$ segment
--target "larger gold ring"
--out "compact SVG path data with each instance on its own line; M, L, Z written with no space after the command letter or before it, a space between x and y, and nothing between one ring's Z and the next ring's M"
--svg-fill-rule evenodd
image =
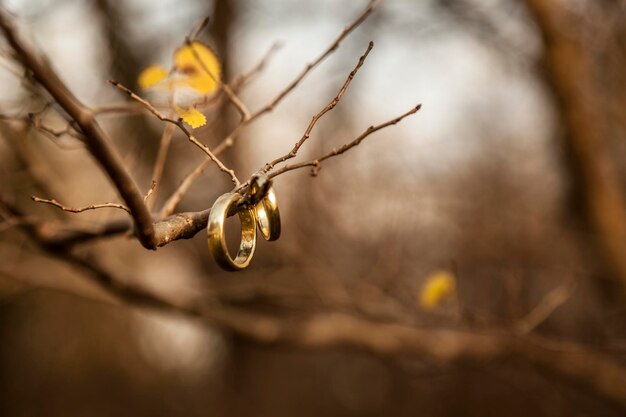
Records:
M210 211L207 229L209 250L215 260L224 269L230 271L235 271L244 269L249 265L254 253L256 244L256 217L253 209L242 209L238 214L241 225L241 243L234 261L230 255L226 243L224 225L231 207L242 199L241 195L237 193L228 193L219 197L215 202Z
M268 241L275 241L280 237L281 231L281 225L279 209L278 210L276 195L272 186L270 186L266 194L260 202L255 207L259 229L264 239Z

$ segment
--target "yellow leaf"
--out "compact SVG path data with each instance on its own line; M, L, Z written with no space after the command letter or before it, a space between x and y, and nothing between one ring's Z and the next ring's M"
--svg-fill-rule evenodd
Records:
M143 70L140 74L138 78L138 84L142 89L146 89L151 87L155 85L167 77L168 71L164 68L160 66L156 65L151 65Z
M194 41L176 50L174 57L174 68L181 74L185 76L183 79L184 83L201 94L207 95L213 92L218 88L221 77L221 66L219 60L213 51L209 47L199 41Z
M445 300L454 296L456 289L455 276L447 271L436 271L427 277L426 281L420 292L419 297L420 305L427 310L431 310L437 307Z
M177 106L176 110L180 118L181 118L194 129L202 126L206 124L206 117L200 112L194 108L185 109Z

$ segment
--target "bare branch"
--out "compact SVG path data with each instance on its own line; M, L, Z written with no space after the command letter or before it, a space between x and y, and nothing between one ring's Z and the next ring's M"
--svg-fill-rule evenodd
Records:
M231 88L236 91L245 86L249 83L264 70L267 65L269 61L278 50L282 47L282 43L278 42L274 42L256 65L246 72L235 77L230 84Z
M211 161L210 159L205 159L202 163L196 166L184 179L174 193L170 196L161 209L159 216L162 218L172 215L178 204L179 204L186 193L196 180L204 171L210 165Z
M231 306L217 299L213 303L184 301L177 301L151 293L141 288L129 284L106 271L93 260L85 259L68 252L53 251L42 245L52 255L79 268L108 295L118 302L199 318L220 328L237 334L256 343L293 346L308 349L317 349L337 347L352 347L366 350L386 358L420 357L440 364L454 364L471 361L480 363L506 358L522 360L587 386L604 397L626 407L626 369L602 354L574 343L557 341L541 337L528 335L522 336L510 333L445 329L430 330L400 321L382 322L337 312L319 313L306 316L281 313L273 315Z
M280 92L278 94L270 103L258 110L251 115L250 119L253 120L265 113L272 111L277 104L281 101L292 91L296 88L303 79L307 76L310 71L316 67L333 52L338 48L343 39L364 21L374 10L377 6L380 0L372 0L355 20L343 29L339 35L327 49L312 62L307 65L297 77Z
M272 101L260 109L250 115L248 119L241 122L217 145L213 151L214 155L218 156L227 149L233 146L237 137L242 130L261 116L273 110L288 94L292 92L307 75L339 47L340 43L374 11L381 0L371 0L363 11L349 24L342 30L329 47L325 50L313 61L306 65L304 69L284 88L278 93ZM161 211L161 213L171 214L174 210L176 206L182 199L188 190L195 181L209 165L209 160L204 160L192 170L184 180L176 191L168 200Z
M156 187L161 183L163 173L175 126L168 123L165 127L162 135L153 171L151 183L151 187L148 193L143 200L147 200L147 205L150 210L153 208L156 200L156 195L153 195L156 191ZM152 199L148 200L148 198L152 193Z
M34 202L52 205L66 212L79 213L90 210L93 210L103 208L114 208L121 209L129 213L130 213L129 208L123 205L114 203L107 203L91 205L79 208L75 208L62 205L57 201L53 199L43 199L35 196L31 196L31 198Z
M152 180L151 185L146 194L144 197L144 201L147 201L150 196L152 195L156 188L157 184L157 182Z
M145 107L139 103L131 102L124 102L113 104L105 105L93 108L93 112L97 115L115 115L119 114L136 115L142 115L145 111Z
M196 39L208 26L210 22L210 16L206 16L194 27L187 37L187 39L192 40Z
M565 284L559 286L548 293L529 314L517 323L516 327L517 331L523 334L526 334L531 332L544 322L561 306L570 299L576 288L575 282L573 280Z
M67 135L72 137L84 143L84 136L74 128L71 121L68 121L66 126L64 129L58 130L51 128L44 124L39 114L32 113L28 115L28 116L32 123L35 128L54 139L55 138L59 138Z
M110 83L127 94L133 99L145 106L152 114L162 121L170 123L178 127L188 138L191 142L199 148L217 165L220 170L230 176L230 177L236 188L240 183L233 170L226 167L211 151L207 146L203 144L185 127L183 122L181 119L175 120L164 115L146 100L142 98L120 83L109 79Z
M79 244L105 238L113 237L125 233L132 237L132 223L127 219L115 219L101 224L88 227L64 223L60 225L56 223L48 222L38 222L32 225L41 240L49 247L58 249L70 247Z
M330 158L340 155L354 147L358 146L361 142L374 132L398 123L405 118L416 113L421 108L421 104L419 104L410 110L399 116L384 123L375 126L371 126L365 130L362 134L352 141L339 147L334 149L328 153L316 159L300 163L290 165L286 165L268 175L270 179L289 171L305 167L313 166L312 175L316 175L320 168L322 162Z
M5 9L0 8L0 27L4 33L10 45L26 68L32 71L36 80L41 84L78 125L85 136L85 143L91 153L107 174L128 206L136 226L136 232L140 241L146 248L154 249L153 241L154 231L151 216L135 183L124 167L118 155L111 146L109 138L96 120L93 111L80 102L69 90L51 67L46 59L32 50L19 36L10 16Z
M338 104L350 83L358 71L364 63L368 55L374 46L373 42L370 42L364 54L360 58L355 68L351 72L336 96L332 101L313 117L300 140L297 142L289 153L270 162L265 165L263 172L268 172L276 165L295 157L298 151L304 143L308 140L315 125L325 114L333 109Z

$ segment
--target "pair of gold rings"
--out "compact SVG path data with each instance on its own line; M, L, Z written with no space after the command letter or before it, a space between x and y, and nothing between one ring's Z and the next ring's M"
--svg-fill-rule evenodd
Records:
M251 208L243 208L237 211L241 225L241 240L236 257L233 259L228 251L225 236L225 223L226 219L235 207L244 197L240 194L235 192L222 195L215 202L211 209L207 227L209 251L218 264L224 269L230 271L236 271L244 269L250 264L256 248L256 232L257 224L263 238L268 241L274 241L280 237L281 229L280 216L275 193L270 185L266 193L258 203Z

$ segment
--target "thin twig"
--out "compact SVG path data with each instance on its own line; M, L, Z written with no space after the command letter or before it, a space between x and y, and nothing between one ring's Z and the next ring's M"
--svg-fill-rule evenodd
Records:
M263 172L267 172L274 168L274 166L297 156L297 153L302 146L309 138L314 127L320 119L337 105L343 96L351 82L360 68L361 68L374 45L371 40L366 50L359 60L356 66L350 73L335 98L313 117L299 141L294 146L289 153L276 159L271 162L267 163L263 169Z
M271 179L286 172L305 167L313 166L312 175L316 175L320 168L322 162L330 158L340 155L354 147L358 146L361 142L374 132L398 123L405 118L416 113L421 108L421 104L419 104L403 114L382 124L368 127L362 134L352 141L334 149L328 153L316 159L308 161L285 166L267 175L269 179Z
M153 171L150 190L148 194L145 198L147 206L151 211L154 206L156 199L156 188L161 182L162 177L175 126L168 122L165 127L162 135ZM152 193L152 199L147 199Z
M68 121L66 126L64 129L56 130L44 124L39 114L32 113L28 115L28 116L31 121L33 126L40 131L52 138L57 139L67 135L77 139L82 142L84 141L84 136L75 129L71 121Z
M281 49L283 45L281 42L274 42L262 57L257 64L244 73L234 77L233 81L229 84L234 91L238 91L242 87L249 83L264 70L267 65L269 61L277 51Z
M93 112L97 115L116 115L121 114L136 115L140 115L145 112L145 108L140 103L130 102L125 102L121 103L117 103L100 106L93 108Z
M210 22L210 16L206 16L194 27L187 37L187 39L193 40L197 38L201 33L203 31L207 28Z
M156 188L157 184L157 182L152 180L151 185L146 194L144 197L144 201L147 201L149 197L153 194Z
M75 208L62 205L57 201L53 199L45 199L33 196L30 197L34 202L48 204L57 207L66 212L79 213L90 210L100 209L101 208L112 208L121 209L129 213L130 213L130 209L124 205L113 203L107 203L91 205L79 208Z
M270 103L253 113L250 118L253 120L265 113L272 111L278 103L284 99L288 94L296 88L303 79L307 76L310 71L316 67L327 57L338 48L343 39L364 21L373 11L381 0L372 0L363 11L353 22L346 26L330 46L319 56L312 62L307 65L297 77L280 92L278 94Z
M137 101L143 105L155 116L162 121L170 123L178 127L187 137L191 142L199 148L217 165L220 170L230 176L231 180L237 188L240 184L240 183L233 170L226 167L211 151L208 147L200 142L184 125L182 119L175 120L166 116L159 111L148 101L142 98L120 83L109 79L109 83L128 94L131 98Z
M159 216L162 218L172 215L178 204L179 204L186 193L196 180L211 163L211 159L205 159L202 163L196 166L183 180L179 186L171 196L167 200L160 211Z

